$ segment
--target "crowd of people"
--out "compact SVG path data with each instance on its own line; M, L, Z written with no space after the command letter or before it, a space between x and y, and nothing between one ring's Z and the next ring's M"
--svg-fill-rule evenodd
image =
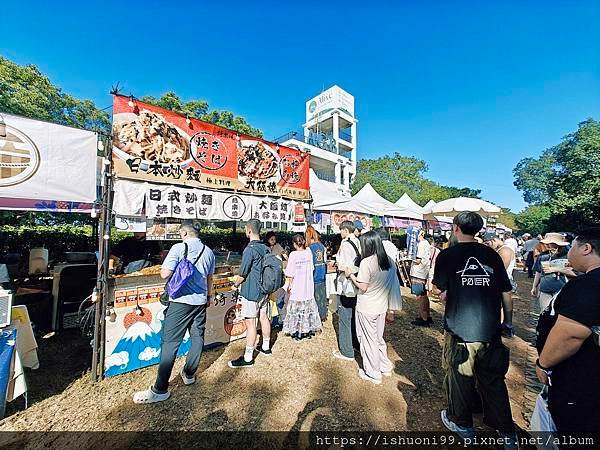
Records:
M516 436L505 379L509 366L509 352L501 337L514 337L512 293L516 288L514 273L519 261L533 279L531 293L538 301L537 375L545 387L549 410L558 432L598 431L600 427L600 347L597 328L600 324L600 228L583 229L575 237L553 232L536 239L526 234L518 239L510 234L481 233L485 223L479 213L461 212L454 217L451 239L429 238L423 230L419 233L410 273L410 289L419 303L419 314L411 324L428 328L433 322L430 309L430 296L435 296L445 307L443 326L445 333L442 361L447 408L441 412L441 421L450 430L465 438L474 437L473 414L483 412L483 421L505 438L505 448L515 448ZM232 369L253 367L258 353L270 357L273 308L279 309L283 333L296 341L310 339L319 334L331 308L326 292L327 252L318 232L311 226L292 237L293 250L288 253L270 232L261 240L261 222L251 219L244 227L249 242L243 253L238 275L234 281L247 331L244 354L228 363ZM384 338L385 325L395 320L395 312L402 310L401 277L398 269L399 251L384 228L366 231L361 222L345 221L339 225L341 241L335 257L335 312L338 317L338 348L332 356L343 361L354 361L357 354L363 360L356 376L377 386L394 371ZM182 241L171 248L162 266L161 277L170 279L182 261L191 262L196 270L180 295L169 298L163 326L160 359L156 381L149 389L134 394L136 403L154 403L169 398L169 380L177 351L186 331L191 335L191 347L180 375L185 385L194 383L202 352L207 305L213 296L211 279L215 269L214 254L198 238L198 228L186 223L179 230Z

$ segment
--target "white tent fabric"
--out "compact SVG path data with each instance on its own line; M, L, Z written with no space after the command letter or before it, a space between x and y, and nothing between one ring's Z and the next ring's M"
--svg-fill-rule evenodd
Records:
M318 206L336 203L346 202L352 198L350 197L344 197L343 195L327 186L322 180L320 180L314 171L310 168L309 173L310 192L313 200L313 209L319 209Z
M423 208L419 205L406 193L405 193L394 203L398 206L403 207L418 213L423 213Z
M435 215L437 216L433 216L436 221L444 223L452 224L453 222L453 217L451 217L443 215Z
M436 202L432 200L429 200L423 207L423 212L426 213L431 212L431 210L436 204Z
M456 213L464 211L471 211L486 215L489 214L497 214L501 212L501 209L497 206L483 200L465 197L458 197L449 199L436 203L431 209L426 212L430 215L456 215Z
M346 211L373 215L377 215L377 211L360 201L351 197L346 197L332 189L330 186L318 178L314 171L310 168L310 190L313 201L313 210L318 211Z
M423 213L412 211L407 208L396 205L379 195L375 189L368 183L357 193L353 197L353 199L359 200L363 203L376 210L378 215L382 215L401 218L410 218L422 220L423 218Z

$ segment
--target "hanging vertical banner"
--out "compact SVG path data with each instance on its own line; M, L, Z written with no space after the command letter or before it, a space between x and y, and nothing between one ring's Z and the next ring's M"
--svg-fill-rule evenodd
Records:
M309 154L260 139L239 134L233 131L199 120L186 117L168 110L138 101L129 97L115 95L113 102L113 153L114 169L118 178L143 180L178 185L216 189L226 189L299 199L309 199Z
M294 206L294 222L296 223L300 223L305 222L305 212L303 203L296 203Z

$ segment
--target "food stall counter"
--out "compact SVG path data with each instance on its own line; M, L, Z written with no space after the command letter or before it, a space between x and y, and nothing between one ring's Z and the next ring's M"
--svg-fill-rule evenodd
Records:
M160 296L164 289L165 280L160 277L160 266L152 266L130 274L115 276L109 279L108 294L109 309L106 319L106 338L105 375L110 377L152 365L157 364L160 358L160 332L164 318L165 306L160 303ZM215 296L208 308L205 332L205 347L228 343L245 336L246 329L241 313L241 307L232 289L234 275L238 273L239 266L221 264L217 265L213 281ZM190 346L189 333L186 333L177 356L185 356Z

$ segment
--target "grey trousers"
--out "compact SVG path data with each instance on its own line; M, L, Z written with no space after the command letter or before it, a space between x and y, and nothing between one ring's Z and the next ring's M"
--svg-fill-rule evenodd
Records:
M187 330L189 330L191 342L191 346L187 355L184 371L187 377L194 376L199 365L204 344L204 336L206 320L206 305L195 306L174 302L170 302L164 313L165 315L161 332L161 351L157 377L152 390L157 393L164 393L168 392L169 381L178 350Z

